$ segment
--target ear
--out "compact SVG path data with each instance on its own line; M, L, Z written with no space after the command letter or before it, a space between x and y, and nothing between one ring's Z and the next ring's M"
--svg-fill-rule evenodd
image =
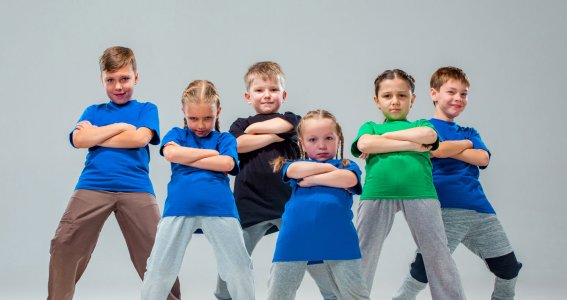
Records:
M222 107L219 105L217 109L216 116L218 118L222 110Z
M251 96L249 92L247 90L244 94L245 101L249 104L252 104Z
M434 88L430 88L430 96L433 102L436 103L438 100L439 92Z
M412 97L410 103L410 108L412 106L416 98L416 95L414 94L412 94Z
M135 73L135 79L134 84L135 86L138 82L139 77L138 76L138 72Z
M377 96L373 96L373 101L374 99L375 104L380 111L381 109L379 103L378 97Z
M287 96L287 92L284 90L282 94L282 102L281 100L282 103L285 102Z

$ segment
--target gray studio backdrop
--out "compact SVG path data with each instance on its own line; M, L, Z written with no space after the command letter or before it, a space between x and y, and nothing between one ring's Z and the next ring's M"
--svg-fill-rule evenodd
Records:
M454 65L463 68L471 78L469 106L458 122L477 127L493 153L490 167L482 172L482 182L524 267L518 285L518 299L561 299L565 289L559 281L564 278L567 262L564 258L567 202L564 195L566 159L563 152L567 145L564 131L567 36L565 1L114 1L2 1L0 11L0 123L3 130L0 176L2 212L0 219L0 299L40 299L46 297L50 241L82 168L86 151L74 149L68 144L68 135L86 105L107 101L99 80L98 57L107 46L124 45L133 48L137 56L140 79L135 94L138 99L153 102L159 106L162 134L181 123L180 94L192 79L209 79L218 86L222 99L221 127L227 129L235 118L254 114L243 98L243 75L248 65L261 60L279 61L287 75L288 100L282 108L301 114L313 108L326 108L337 115L350 145L360 125L367 120L382 120L372 101L373 79L386 68L403 68L417 79L417 97L410 119L431 117L433 109L428 93L429 76L439 66ZM76 299L137 299L140 283L129 260L125 244L113 215L106 224L87 270L77 286ZM374 299L388 299L406 271L415 247L402 215L398 213L395 226L383 250L372 295ZM212 299L216 267L210 246L202 235L192 238L180 276L185 299ZM488 299L492 286L492 276L480 260L462 247L455 254L469 299ZM262 240L253 256L258 300L264 298L276 234ZM168 164L152 146L151 175L159 203L163 205L170 173ZM319 299L318 292L308 275L298 293L298 299ZM430 299L427 292L418 299Z

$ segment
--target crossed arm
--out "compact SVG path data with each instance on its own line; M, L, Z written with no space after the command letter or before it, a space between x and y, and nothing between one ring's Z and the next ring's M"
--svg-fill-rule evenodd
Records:
M426 127L416 127L414 128L385 133L381 135L377 135L365 134L360 137L357 143L357 148L363 153L360 158L366 158L369 153L385 153L401 151L410 151L423 152L431 150L431 146L437 139L437 133L432 128Z
M95 146L100 146L112 148L137 148L146 146L150 141L153 136L153 131L148 128L144 127L137 128L131 124L125 123L116 123L104 126L98 126L92 125L89 121L85 120L78 123L72 135L73 141L73 145L78 148L89 148Z
M235 162L232 157L225 155L220 155L218 151L210 149L201 149L181 146L174 142L169 142L164 145L163 152L164 156L168 161L205 170L220 172L230 172L234 167Z
M463 140L445 141L440 143L439 148L431 152L431 157L440 158L451 158L459 160L476 166L483 167L488 166L489 162L489 156L488 152L482 149L473 149L473 143L469 140Z
M321 186L325 186L339 188L349 188L355 186L358 182L358 178L352 171L348 170L339 169L328 163L304 162L293 162L287 169L286 174L289 177L295 179L301 179L297 184L302 187Z
M274 118L269 120L255 123L250 125L245 129L244 134L237 138L237 149L238 153L247 153L264 147L273 143L285 140L277 135L277 134L289 132L294 129L292 124L280 118Z

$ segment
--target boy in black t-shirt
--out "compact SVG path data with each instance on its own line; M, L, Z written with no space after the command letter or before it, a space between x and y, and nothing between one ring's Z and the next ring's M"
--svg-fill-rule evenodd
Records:
M286 99L287 94L284 88L285 77L283 72L278 64L273 62L258 62L250 67L244 77L247 89L244 95L247 103L253 107L257 114L246 118L238 118L231 126L229 131L236 137L239 157L240 173L236 177L234 187L234 193L242 227L246 247L251 256L256 245L263 236L279 230L284 207L291 194L291 188L281 181L282 172L274 173L270 164L273 159L282 156L287 159L294 160L299 157L299 150L297 142L296 128L301 117L289 111L283 114L278 112L281 105ZM325 264L312 264L309 270L319 287L325 300L336 299L332 291ZM226 287L226 283L219 278L215 295L219 300L231 299Z

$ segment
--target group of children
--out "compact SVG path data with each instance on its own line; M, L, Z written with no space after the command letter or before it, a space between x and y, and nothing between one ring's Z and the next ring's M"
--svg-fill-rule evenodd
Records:
M73 299L75 285L85 270L105 220L114 212L124 236L135 268L142 279L142 299L180 299L178 275L186 248L194 232L203 232L213 248L218 268L216 299L255 300L251 254L262 236L279 231L268 283L268 299L294 299L306 270L314 278L324 299L368 299L382 246L398 211L402 210L418 249L410 272L392 299L414 299L429 281L433 299L465 299L458 272L450 253L461 243L484 260L496 277L492 300L513 299L516 279L521 266L478 180L480 170L488 165L490 153L475 129L458 126L453 120L466 108L469 83L464 71L453 67L440 68L432 75L430 94L436 109L432 120L407 121L407 116L415 99L413 77L399 69L385 71L376 78L374 102L385 118L383 123L368 122L362 125L350 149L353 155L366 161L365 183L362 187L360 167L353 161L343 158L344 136L340 125L331 113L322 109L310 111L303 118L290 112L278 113L285 99L284 74L277 63L261 62L251 66L245 76L245 99L256 112L255 116L237 119L226 133L219 129L220 97L213 83L205 80L193 80L183 92L181 104L184 126L171 129L161 140L160 154L171 163L171 176L161 219L149 175L149 144L160 144L160 136L157 106L133 100L133 91L139 77L133 52L124 46L106 49L100 59L101 79L110 102L87 107L69 138L75 148L88 148L85 166L51 243L48 292L48 300ZM351 208L354 194L361 194L355 222ZM228 174L235 176L234 193L230 189Z

